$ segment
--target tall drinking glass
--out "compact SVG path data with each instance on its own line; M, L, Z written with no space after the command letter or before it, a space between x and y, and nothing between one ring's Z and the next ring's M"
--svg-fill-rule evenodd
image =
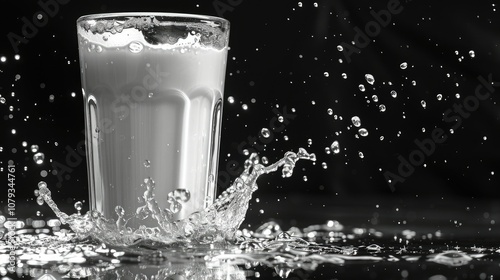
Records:
M144 207L152 198L161 209L168 209L174 219L182 219L212 203L214 199L217 174L222 105L229 32L229 22L223 19L209 16L163 13L116 13L82 16L77 21L77 26L83 95L85 108L87 156L90 194L90 209L99 211L107 218L132 218L127 225L133 228L151 225L153 213L144 212Z

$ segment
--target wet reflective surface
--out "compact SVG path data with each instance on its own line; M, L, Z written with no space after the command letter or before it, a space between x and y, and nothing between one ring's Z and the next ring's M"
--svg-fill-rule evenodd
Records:
M52 220L53 227L33 228L33 224L16 230L14 236L5 235L0 247L0 274L11 279L21 278L58 279L63 278L112 279L323 279L496 279L500 273L500 247L494 238L451 238L451 234L439 230L427 233L417 228L400 230L395 227L380 229L376 227L352 227L343 225L340 221L331 220L301 228L295 227L285 229L275 222L266 222L254 230L244 229L238 231L236 240L231 243L192 246L164 245L152 243L126 247L108 246L90 239L78 240L71 231L59 226Z

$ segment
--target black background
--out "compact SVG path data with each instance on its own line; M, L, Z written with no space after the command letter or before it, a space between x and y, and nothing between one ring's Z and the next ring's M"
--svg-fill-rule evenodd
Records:
M466 100L473 100L479 76L499 81L500 36L498 4L493 1L332 1L266 1L234 0L198 1L73 1L42 1L10 1L10 8L3 9L0 37L0 55L7 59L0 63L0 93L7 101L0 105L1 125L0 180L0 201L5 212L8 160L14 160L16 167L17 216L24 218L32 216L38 211L51 215L47 207L36 205L33 193L39 180L46 180L58 205L70 212L75 201L88 201L85 158L76 156L83 140L84 126L75 19L84 14L127 11L179 12L222 16L231 22L230 50L228 58L221 151L219 191L228 186L227 174L234 180L234 170L239 170L247 157L239 147L259 149L264 141L272 140L259 154L274 162L287 151L303 147L317 155L316 163L300 161L292 178L281 178L279 172L262 177L245 224L252 226L272 218L289 225L303 225L335 218L343 223L381 225L421 224L440 227L443 221L450 225L479 223L481 233L494 229L500 208L496 200L500 197L498 164L500 159L498 92L492 92L465 116L451 111L450 116L460 116L460 125L442 117ZM447 137L410 172L397 173L402 158L407 159L419 149L414 140L432 139L434 129L442 129ZM15 48L9 38L15 34L20 36L27 21L32 23L42 9L41 3L57 3L57 8L37 29ZM283 131L272 131L273 109L290 113L293 107L295 112ZM372 28L368 43L357 42L359 53L338 52L338 45L349 46L366 27ZM389 3L395 3L399 11L387 19L387 27L376 22L373 13L387 13ZM43 164L35 164L29 147L35 143L46 156ZM358 116L370 135L357 138L357 129L351 122L352 116ZM324 149L338 140L342 151L338 154L327 154ZM387 171L400 176L401 182L394 184L387 183ZM57 162L67 167L59 176L50 174ZM262 128L272 129L271 138L258 138ZM365 73L375 76L374 86L366 83ZM386 112L379 112L379 104L386 105ZM46 178L40 175L43 169L49 173ZM399 68L402 62L407 62L407 69ZM397 92L397 98L391 97L391 89ZM256 139L256 143L248 143L248 137ZM372 95L377 95L379 102L373 102ZM229 96L234 97L234 104L227 101ZM364 93L357 88L364 83ZM456 125L453 134L448 130Z

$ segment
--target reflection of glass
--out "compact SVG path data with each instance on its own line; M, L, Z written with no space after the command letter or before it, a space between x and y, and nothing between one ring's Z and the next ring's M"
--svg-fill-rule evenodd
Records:
M77 22L82 80L85 106L87 147L91 201L91 209L100 211L107 217L133 214L147 202L145 180L150 177L155 183L154 195L161 209L168 209L174 219L181 219L213 202L215 194L215 182L218 157L223 88L224 84L229 27L227 20L207 16L153 13L126 13L83 16ZM127 226L136 227L148 223L140 218L129 221Z

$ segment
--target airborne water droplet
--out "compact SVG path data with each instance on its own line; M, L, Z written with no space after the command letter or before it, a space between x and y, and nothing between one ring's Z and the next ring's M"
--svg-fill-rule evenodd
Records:
M380 104L379 107L379 111L381 112L385 112L386 110L386 106L384 104Z
M34 153L33 160L34 160L36 164L42 164L44 160L44 156L45 157L43 153L39 152L35 154Z
M338 51L343 51L343 47L340 45L338 45L337 48Z
M374 84L375 80L374 76L370 74L365 74L365 78L368 83L372 85Z
M396 98L397 96L397 92L395 90L391 90L391 92L390 93L393 98Z
M358 131L359 135L363 137L366 137L368 134L368 130L364 128L360 128Z
M82 205L83 206L82 202L78 201L76 202L75 202L74 207L79 213L82 209Z
M38 152L38 145L31 145L31 152L34 153Z
M243 110L247 110L248 109L248 105L246 104L242 104L242 108Z
M44 200L42 196L38 196L36 200L38 205L43 205L44 204Z
M376 95L372 95L372 99L374 102L378 102L378 96Z
M470 57L473 58L475 57L475 52L472 50L470 50L469 53Z
M442 100L442 94L437 94L437 97L436 95L437 100L440 100L438 101Z
M234 101L235 101L233 96L229 96L227 99L230 104L234 103Z
M146 168L148 168L152 165L151 164L150 160L145 160L144 163L143 163Z
M358 152L358 156L361 158L364 158L364 154L362 152Z
M359 127L361 125L361 121L359 117L357 116L353 116L351 119L352 122L354 126Z
M270 137L270 133L269 129L265 128L262 128L261 130L261 134L264 138L268 138Z
M339 143L336 139L331 145L331 150L334 154L338 154L340 152L340 148Z
M421 102L420 102L422 107L425 109L426 107L426 101L425 100L421 100Z
M333 115L333 110L330 108L328 108L327 111L328 115Z
M407 64L408 63L404 62L400 64L400 68L403 70L407 69Z
M364 92L365 90L365 86L362 84L361 83L358 87L361 92Z
M133 42L131 42L128 47L129 47L129 51L133 53L137 53L141 52L143 48L143 44L139 42L135 41Z
M327 77L329 77L329 73L328 72L324 72L324 76Z
M262 163L267 165L269 162L268 158L264 156L261 158Z
M341 75L343 79L347 79L347 74L346 73L342 73Z

